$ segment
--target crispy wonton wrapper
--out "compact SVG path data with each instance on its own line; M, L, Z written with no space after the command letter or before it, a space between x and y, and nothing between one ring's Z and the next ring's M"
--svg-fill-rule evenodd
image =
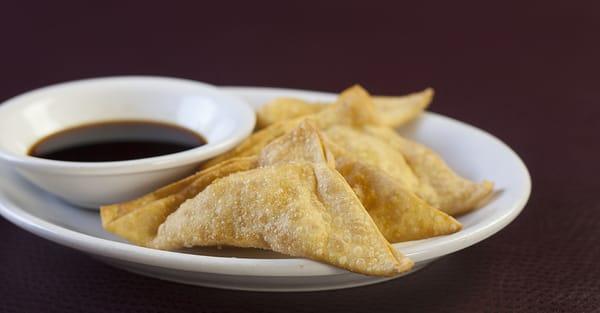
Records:
M147 246L162 249L178 249L183 247L225 245L268 249L289 255L306 257L325 262L356 272L370 275L391 276L412 268L412 262L394 249L383 236L351 188L344 179L333 167L335 161L324 145L319 130L308 122L303 122L300 126L263 149L258 161L259 166L253 169L239 171L214 180L193 198L185 202L164 220L153 239L146 242ZM113 207L104 207L102 216L112 216ZM125 218L136 210L120 217ZM137 216L140 222L148 221ZM196 176L203 177L203 171Z
M350 153L328 139L326 152L335 151L337 169L351 186L387 240L391 242L399 242L449 234L459 230L462 226L457 221L429 205L418 197L404 184L393 176L394 170L388 170L384 165L381 169L377 166L379 158L359 153ZM121 204L104 207L102 211L106 229L140 245L144 245L155 236L158 227L168 214L172 213L183 201L193 197L215 179L235 172L247 170L258 166L258 161L251 157L230 160L189 177L136 200ZM264 149L260 158L261 165L271 163L274 158L302 158L327 163L334 167L333 157L329 154L323 159L319 159L322 148L316 144L307 146L296 140L303 137L294 137L277 145L271 145L269 149ZM344 145L348 138L355 138L359 147L366 135L350 129L347 135L334 134L335 143ZM342 126L334 128L333 133L342 132L347 129ZM396 156L395 162L404 162L401 156ZM397 152L383 150L390 155ZM360 155L360 161L355 157ZM369 143L377 143L376 140Z
M366 126L364 131L382 140L388 145L402 154L420 181L420 185L416 193L430 204L451 215L460 215L475 209L485 201L491 194L493 190L493 183L489 181L484 181L480 183L475 183L460 176L451 169L438 154L425 146L402 137L392 129L374 126Z
M452 215L457 215L465 213L475 208L486 199L493 189L493 184L487 181L477 184L459 176L446 165L442 158L430 149L422 145L401 137L395 130L386 127L366 125L360 128L352 128L345 126L333 126L324 131L327 137L360 161L380 169L393 178L404 187L424 200L432 206Z
M377 114L373 98L361 86L354 86L341 93L336 103L310 116L323 131L351 154L357 154L359 159L364 162L380 168L395 178L403 185L432 206L452 215L463 214L477 207L486 200L494 185L486 181L480 184L474 183L455 174L436 153L421 145L400 137L392 128L382 126L381 115ZM304 118L300 117L292 120L275 123L253 134L235 149L205 163L205 167L214 165L234 157L257 155L262 148L297 125Z
M343 162L337 168L351 186L386 239L392 243L414 240L424 239L437 236L450 234L460 230L463 226L452 217L441 211L432 207L413 193L399 184L397 180L371 165L359 162Z
M334 125L340 125L359 126L369 124L379 124L379 119L375 111L370 95L361 87L357 85L349 88L341 93L336 103L317 113L309 116L319 129L325 129ZM232 158L257 155L264 147L275 139L285 134L298 125L306 118L299 117L294 119L278 122L254 133L233 149L204 163L202 167L207 168Z
M380 234L392 242L420 239L452 233L462 228L456 220L435 208L439 208L450 214L460 214L478 206L491 191L491 183L476 184L458 176L431 150L401 137L391 128L382 127L381 117L375 111L372 99L364 89L356 85L343 92L336 103L310 116L311 123L302 117L273 124L254 134L235 149L206 163L203 171L135 200L101 208L102 223L106 229L137 244L159 248L173 249L193 245L229 244L244 247L257 247L320 260L362 273L376 275L392 275L407 268L409 263L389 246L396 261L376 269L362 267L363 258L356 259L353 265L347 261L357 255L315 252L313 248L322 246L291 245L289 234L279 236L270 232L282 230L284 210L273 210L267 204L275 204L297 209L301 217L316 210L322 213L324 207L330 218L336 219L341 209L335 206L337 199L343 199L353 212L360 212L356 207L366 208ZM274 199L267 190L278 187L291 194L292 198ZM249 210L239 203L248 196L252 206L266 205L267 210ZM223 206L209 203L223 201L224 197L233 197L226 212L221 213ZM299 241L317 238L299 230L293 233ZM221 218L221 224L230 227L220 228L207 222L206 218ZM264 221L270 221L270 226L254 224L254 217ZM244 239L240 228L257 233ZM173 220L160 236L159 225L166 225L172 215ZM341 226L328 224L330 230L337 227L336 232L343 232ZM195 215L200 219L192 223L185 219ZM336 243L335 248L346 253L347 246L343 247ZM178 231L179 227L192 231L187 235ZM266 212L278 212L281 216L267 216ZM204 239L193 234L199 231L204 232ZM349 194L360 199L359 207ZM215 212L205 212L204 207L212 207ZM250 194L249 189L264 190ZM370 224L363 221L363 231ZM321 135L317 128L323 129L326 135ZM216 234L216 230L224 230L225 234ZM294 220L287 214L284 221ZM349 234L342 241L348 243ZM232 222L227 220L234 217L238 219ZM347 194L348 188L355 193ZM335 193L328 196L325 191Z
M399 180L380 168L370 163L357 158L346 150L326 138L325 142L335 157L336 163L336 168L353 189L387 240L393 243L414 240L424 239L436 236L451 234L460 230L462 226L457 220L443 212L431 206L426 202L418 197Z
M101 207L100 213L103 227L108 231L126 239L134 244L145 246L156 234L159 225L163 223L167 216L177 209L181 203L199 193L216 179L236 172L248 170L257 166L257 158L253 157L232 159L197 173L186 178L166 186L135 200Z
M297 98L281 97L273 100L261 106L257 112L257 120L256 125L257 129L262 129L268 126L279 122L291 120L300 117L305 116L319 112L327 107L330 103L311 103Z
M414 192L418 187L419 181L401 153L384 142L362 131L362 128L355 128L342 125L335 125L328 128L323 131L327 138L345 151L344 155L349 155L363 163L372 165L393 177L403 186L407 189Z
M422 113L431 102L434 93L432 88L428 88L422 91L402 96L373 96L373 103L377 114L380 120L381 125L392 127L397 127L413 119ZM262 106L257 113L257 127L261 129L278 122L290 120L299 117L316 113L328 108L332 104L326 103L312 103L295 98L281 97L283 98L277 98Z
M387 240L393 243L427 238L454 233L462 228L460 223L443 212L432 207L418 197L398 179L386 173L386 167L380 168L373 165L386 155L370 156L364 156L354 151L350 152L337 145L338 142L354 137L354 146L373 143L360 141L359 136L368 137L367 135L349 131L353 129L345 126L335 126L334 132L347 130L350 136L323 136L321 139L326 148L326 155L324 159L338 170L355 192L374 221ZM284 160L293 159L303 155L307 158L315 159L314 155L320 155L321 148L315 144L306 148L300 136L276 145L270 145L268 149L264 149L260 158L261 162L270 162L274 159ZM397 159L392 159L391 162L404 162L400 154ZM391 155L397 151L384 151ZM377 144L386 147L382 142ZM364 161L371 158L372 162ZM412 171L407 166L405 170Z

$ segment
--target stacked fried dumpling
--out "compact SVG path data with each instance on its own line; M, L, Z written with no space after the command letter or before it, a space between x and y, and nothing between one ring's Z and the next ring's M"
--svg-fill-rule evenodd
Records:
M235 157L256 155L265 145L288 131L307 117L313 118L316 124L337 147L340 152L338 157L355 158L360 162L381 170L432 206L451 215L461 215L479 206L492 192L493 184L487 181L476 183L459 176L448 166L438 154L423 145L401 136L393 129L418 115L430 103L433 93L431 89L401 97L384 97L386 105L378 104L382 98L372 97L361 86L353 86L342 92L335 103L327 105L320 105L321 109L312 114L304 115L297 112L305 113L310 111L297 109L298 103L303 103L301 107L318 105L299 102L291 105L292 113L285 113L285 107L291 100L275 100L259 111L258 116L266 127L256 132L234 149L205 163L205 168ZM274 122L275 117L280 118L279 122Z
M362 87L354 86L341 93L336 103L318 106L297 100L283 99L273 101L258 113L262 128L234 149L204 164L200 172L133 201L101 207L103 228L138 245L161 249L174 250L185 247L226 245L267 249L290 255L310 258L363 274L385 276L395 275L411 268L412 262L393 248L389 243L421 239L453 233L461 229L460 223L450 216L467 212L481 203L493 190L490 182L475 183L456 175L436 153L424 146L402 137L392 128L418 115L430 103L432 91L428 90L403 97L372 98Z
M141 199L126 204L102 207L102 217L105 228L138 244L154 248L172 250L185 247L226 245L267 249L294 256L305 257L329 263L356 272L373 275L390 276L411 269L412 262L393 248L382 234L352 189L335 168L334 157L327 149L317 128L305 120L289 133L266 146L259 156L235 159L201 172L188 179L167 187L170 191L160 190ZM179 205L181 200L194 193L191 198Z

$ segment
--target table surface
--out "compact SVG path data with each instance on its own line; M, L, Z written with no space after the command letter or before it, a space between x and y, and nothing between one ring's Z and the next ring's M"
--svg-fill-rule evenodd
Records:
M67 80L108 75L143 74L176 76L223 85L273 86L335 91L359 82L375 94L400 94L432 86L438 91L431 110L465 121L495 134L519 153L532 173L533 191L527 207L513 223L492 238L447 257L406 278L366 287L330 292L276 294L228 291L180 285L139 276L106 266L81 253L38 238L0 218L0 312L245 312L316 311L339 312L600 312L600 197L600 132L600 2L505 1L500 4L481 3L395 4L369 1L317 2L235 2L220 1L154 5L140 2L60 3L56 1L4 1L0 6L0 97L1 101L33 88Z

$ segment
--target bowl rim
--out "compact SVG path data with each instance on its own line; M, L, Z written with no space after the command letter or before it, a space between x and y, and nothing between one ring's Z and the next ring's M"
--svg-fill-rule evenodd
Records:
M65 228L37 217L17 206L0 190L0 214L20 227L52 241L86 252L113 259L176 270L230 275L275 277L347 275L348 271L318 262L301 258L279 259L252 259L198 255L151 249L130 244L97 237ZM426 112L425 116L456 124L485 137L499 146L520 170L518 174L521 179L522 185L518 192L519 198L512 201L509 207L503 208L503 212L492 221L479 226L450 235L422 240L414 247L403 247L403 243L392 244L397 248L403 250L406 256L417 262L425 262L464 249L493 235L513 221L525 207L531 193L531 180L530 175L524 163L512 149L496 137L476 127L436 113ZM265 92L279 92L283 89L252 87L226 88L226 90L236 93L243 93L245 89L250 93L257 90ZM305 91L286 89L295 93L310 93Z
M22 104L23 99L57 91L76 88L86 85L99 84L110 84L126 82L146 82L187 85L198 88L199 92L204 94L209 93L221 99L225 99L224 103L232 107L232 111L243 121L236 124L232 135L223 140L216 142L208 142L202 146L179 152L153 157L130 160L102 162L79 162L52 160L34 157L24 154L19 154L0 147L0 158L16 165L48 172L59 172L72 175L84 175L89 174L104 175L134 173L143 171L164 169L197 163L215 156L230 149L246 137L253 131L256 121L255 113L251 106L242 99L224 91L213 85L202 82L174 77L158 76L130 75L132 76L110 76L94 78L89 78L58 83L34 89L8 99L0 103L0 115Z

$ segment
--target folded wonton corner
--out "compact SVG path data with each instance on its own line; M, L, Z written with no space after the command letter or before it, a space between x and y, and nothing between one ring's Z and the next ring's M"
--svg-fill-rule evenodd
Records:
M393 243L430 238L436 236L447 235L458 231L463 227L456 219L433 207L417 196L398 179L376 166L357 157L326 138L327 145L335 156L337 169L353 189L387 240Z
M375 126L368 126L364 128L366 132L381 140L388 146L402 154L420 182L416 194L433 206L451 215L458 215L466 213L478 207L489 197L493 190L493 183L489 181L478 183L473 182L460 176L453 171L436 152L423 145L402 137L392 129Z

